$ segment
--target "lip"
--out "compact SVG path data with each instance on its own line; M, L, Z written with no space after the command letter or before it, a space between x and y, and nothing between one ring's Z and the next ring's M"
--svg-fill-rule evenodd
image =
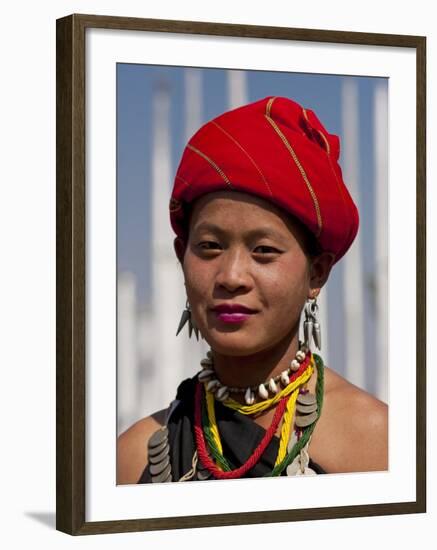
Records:
M229 303L224 303L216 306L212 308L216 313L223 314L221 313L230 314L251 314L256 313L256 311L245 306L241 304Z
M230 324L234 324L241 323L248 319L252 315L258 312L249 308L240 304L221 304L213 308L213 312L216 314L217 319L225 323Z

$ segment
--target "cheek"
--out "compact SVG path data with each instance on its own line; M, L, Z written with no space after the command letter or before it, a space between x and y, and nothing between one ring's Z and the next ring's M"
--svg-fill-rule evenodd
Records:
M185 283L188 296L192 301L200 299L198 298L204 296L210 286L212 277L211 270L208 265L201 261L194 255L187 253L185 257L183 267Z
M292 263L285 263L278 264L275 270L270 273L266 280L266 290L267 294L266 299L274 306L285 311L294 312L300 312L305 302L307 296L309 285L309 276L306 263L302 261L296 261Z

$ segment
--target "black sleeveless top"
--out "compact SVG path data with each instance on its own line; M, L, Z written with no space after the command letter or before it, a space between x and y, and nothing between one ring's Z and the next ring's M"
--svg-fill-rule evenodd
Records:
M197 374L193 377L185 380L178 386L176 398L179 402L168 419L167 427L169 432L170 460L173 481L177 481L184 475L192 469L192 461L196 446L194 432L194 398L197 379ZM246 462L265 434L265 429L246 416L223 405L220 401L215 401L215 414L224 454L232 469L237 468ZM257 464L242 477L247 478L262 477L273 469L279 448L279 438L274 435ZM197 481L201 479L214 479L213 475L206 470L199 460L197 464L198 475L191 477L188 481ZM148 464L137 483L151 483L152 480ZM318 474L326 473L321 467L310 459L308 466ZM281 475L286 475L285 468Z

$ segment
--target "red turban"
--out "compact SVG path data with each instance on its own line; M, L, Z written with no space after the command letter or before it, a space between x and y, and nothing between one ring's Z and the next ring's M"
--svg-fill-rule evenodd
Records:
M170 216L172 227L178 236L186 238L187 205L200 196L209 192L224 190L232 190L254 194L280 207L301 221L315 236L322 250L334 253L336 262L345 254L356 236L359 220L358 211L343 181L341 169L338 163L339 153L339 140L337 136L328 133L313 111L301 107L298 103L283 97L267 97L258 101L224 113L202 126L191 138L185 148L176 174L170 204Z

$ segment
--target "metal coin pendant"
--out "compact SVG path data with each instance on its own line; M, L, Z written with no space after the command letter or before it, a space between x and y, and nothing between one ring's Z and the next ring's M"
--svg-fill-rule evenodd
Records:
M156 431L151 437L148 442L148 444L149 448L156 447L161 444L162 444L162 442L167 440L168 436L168 429L167 427L163 427Z
M297 403L304 405L309 405L315 403L317 403L316 397L315 395L311 393L307 393L303 394L304 393L299 393L297 399Z
M313 412L313 413L306 415L297 415L295 419L295 423L297 427L303 428L308 426L312 424L316 421L318 417L318 413L317 412Z
M169 451L169 445L167 444L161 452L157 454L153 455L149 453L149 457L148 455L149 461L153 464L155 464L163 461L164 458L168 455Z
M309 404L311 405L302 405L304 404L297 403L296 405L296 409L298 413L303 414L308 414L313 412L317 410L317 407L318 409L317 403Z
M155 456L161 453L163 450L168 444L168 440L166 439L165 439L160 444L155 447L150 447L148 444L148 455L151 456Z
M161 462L154 464L150 464L149 467L150 472L152 476L158 475L166 469L170 462L170 458L167 454L166 457Z
M171 481L171 466L169 463L168 465L160 474L156 475L152 475L152 483L157 483L164 482L169 480ZM170 475L170 479L169 478Z

